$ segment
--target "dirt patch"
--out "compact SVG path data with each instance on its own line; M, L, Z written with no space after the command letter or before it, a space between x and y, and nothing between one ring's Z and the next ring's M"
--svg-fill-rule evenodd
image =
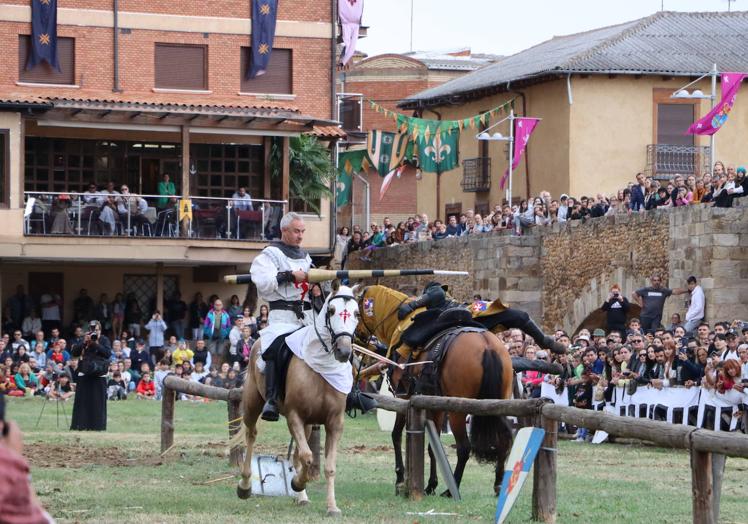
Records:
M366 454L374 452L393 452L393 447L384 445L367 447L366 445L356 445L342 450L344 453L361 454Z
M92 448L75 446L70 444L62 445L42 443L35 443L26 446L24 450L26 457L32 468L80 468L92 465L111 466L158 466L169 463L174 462L177 458L168 456L161 457L158 453L134 455L129 454L116 447L98 447Z

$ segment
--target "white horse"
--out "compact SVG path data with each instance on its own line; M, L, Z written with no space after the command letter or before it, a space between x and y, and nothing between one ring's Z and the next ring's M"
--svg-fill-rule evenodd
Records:
M325 473L327 485L327 515L334 516L342 514L336 504L334 485L337 447L342 434L347 392L351 390L353 378L350 360L352 349L352 339L360 316L354 288L339 286L326 300L313 325L303 328L287 338L288 345L293 348L292 337L302 349L304 361L295 353L289 364L285 384L285 396L279 404L280 412L286 417L288 428L296 444L294 463L297 473L290 484L297 493L297 503L301 505L309 503L305 488L309 479L313 456L307 442L313 425L325 425ZM257 433L256 424L264 403L265 379L256 367L261 345L258 340L253 346L243 391L243 424L246 452L241 469L241 479L237 487L237 496L247 499L251 494L251 469L252 453Z

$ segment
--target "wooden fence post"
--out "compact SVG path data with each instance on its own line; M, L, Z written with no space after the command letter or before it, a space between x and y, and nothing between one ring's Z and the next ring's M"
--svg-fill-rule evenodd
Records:
M712 505L713 500L712 483L712 460L711 453L692 449L690 451L692 480L693 520L693 524L715 524Z
M540 412L535 420L535 426L545 430L545 436L535 461L532 499L533 503L532 516L533 520L551 524L556 523L557 499L557 464L558 422L543 416L542 411L543 404L539 405Z
M714 522L719 522L720 507L722 483L726 462L726 457L724 454L716 453L712 453L712 509Z
M229 398L227 402L228 410L228 426L229 438L233 437L238 432L242 424L241 399L235 399ZM241 466L243 459L242 454L243 450L243 446L233 446L230 448L229 461L229 466Z
M161 436L161 453L163 453L171 447L172 447L174 440L174 412L176 393L174 390L164 386L162 394Z
M313 425L310 436L307 442L312 452L313 460L309 473L310 475L310 480L314 481L319 479L320 475L320 464L321 460L320 455L320 442L321 438L320 433L320 425Z
M424 463L425 441L425 410L412 407L409 407L407 414L406 431L406 464L407 486L410 499L415 501L419 501L423 498L424 492Z

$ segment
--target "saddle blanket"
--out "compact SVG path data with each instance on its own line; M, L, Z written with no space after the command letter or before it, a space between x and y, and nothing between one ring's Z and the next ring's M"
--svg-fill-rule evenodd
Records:
M319 374L336 390L346 395L351 392L353 384L353 375L352 366L349 361L340 362L335 359L332 353L325 352L312 326L307 326L294 332L286 338L286 343L293 354L305 362L311 369Z

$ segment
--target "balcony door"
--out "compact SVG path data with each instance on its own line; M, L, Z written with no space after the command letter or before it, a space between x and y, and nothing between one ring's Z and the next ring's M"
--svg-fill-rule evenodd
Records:
M684 133L695 120L694 113L694 105L690 103L686 104L660 103L657 106L657 144L683 146L694 146L694 135Z
M698 146L695 135L687 134L687 130L697 117L697 101L689 99L675 99L671 98L672 91L668 89L654 89L654 96L653 143L647 147L647 171L657 178L668 179L677 174L689 175L698 173L704 169L707 158L707 148Z

